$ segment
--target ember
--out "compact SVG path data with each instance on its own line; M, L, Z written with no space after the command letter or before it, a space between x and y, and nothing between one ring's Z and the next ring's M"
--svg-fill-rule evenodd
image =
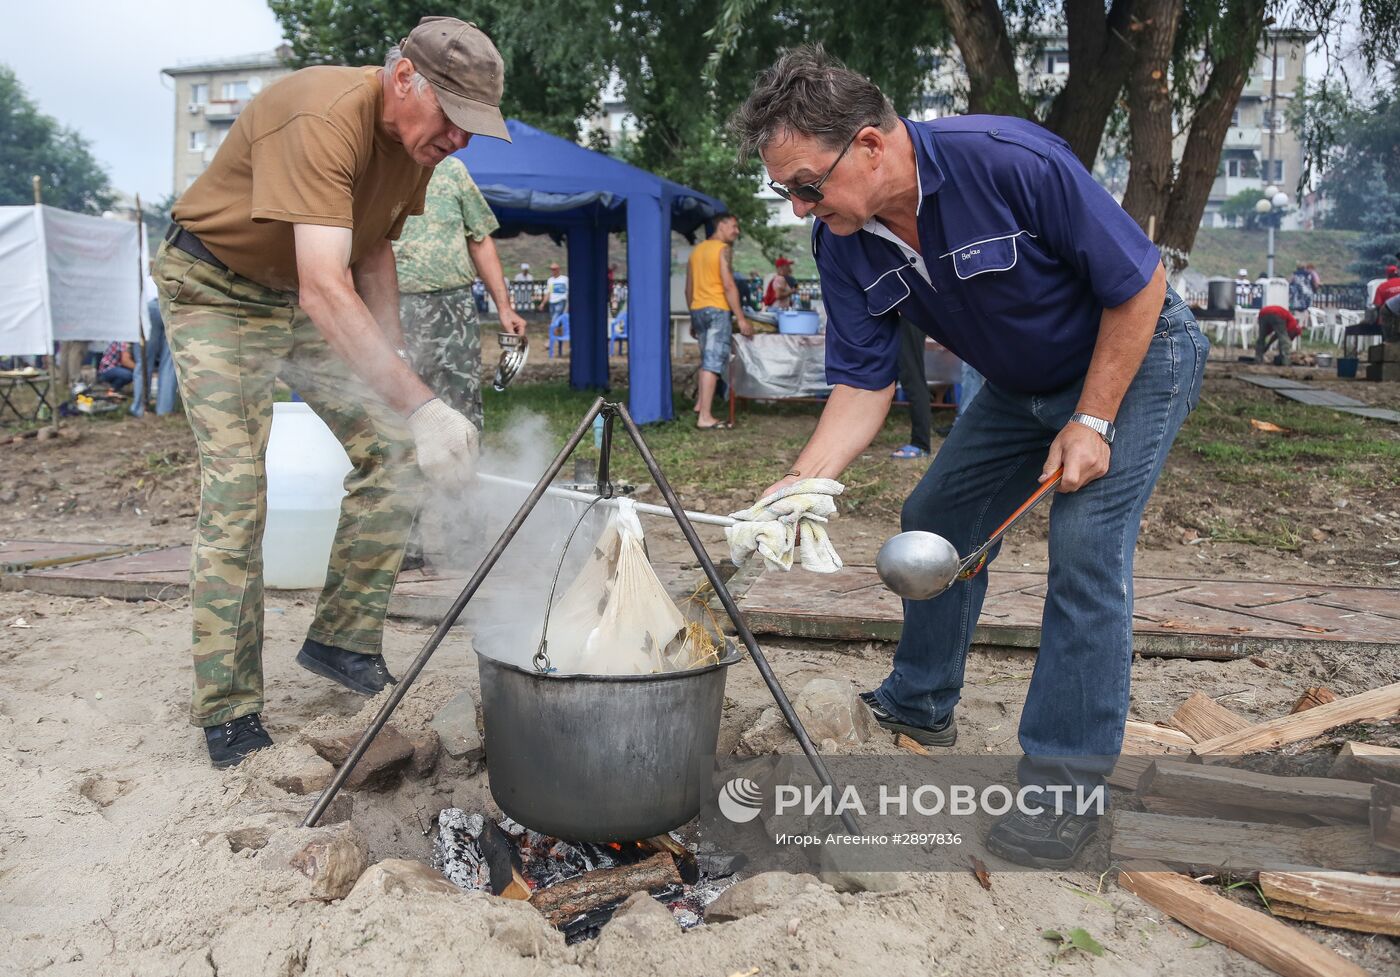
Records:
M683 930L701 924L705 908L735 881L735 860L707 858L703 874L694 853L672 834L635 842L598 844L566 841L535 832L506 817L495 823L481 815L450 807L440 812L432 862L450 882L463 889L490 892L508 898L529 899L564 932L568 943L595 937L620 904L634 891L644 888L670 910ZM555 892L544 895L544 890L568 882Z

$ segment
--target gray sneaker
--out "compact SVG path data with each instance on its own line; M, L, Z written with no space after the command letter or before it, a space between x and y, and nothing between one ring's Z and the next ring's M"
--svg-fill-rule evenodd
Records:
M953 746L957 739L957 729L954 716L950 714L941 724L926 727L907 724L897 719L882 706L873 691L859 692L859 697L870 709L876 720L882 727L907 736L924 746L947 748Z

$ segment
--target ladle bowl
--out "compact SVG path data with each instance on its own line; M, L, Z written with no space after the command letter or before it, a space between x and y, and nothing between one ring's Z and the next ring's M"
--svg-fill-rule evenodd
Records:
M891 537L880 549L876 558L877 573L887 588L901 597L912 600L925 600L940 594L950 586L959 572L960 558L952 544L940 535L925 531L906 531Z

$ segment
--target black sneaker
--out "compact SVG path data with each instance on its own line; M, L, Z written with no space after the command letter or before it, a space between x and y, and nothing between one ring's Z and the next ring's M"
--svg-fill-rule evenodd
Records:
M987 839L987 849L999 857L1024 866L1050 868L1063 868L1071 865L1097 831L1099 818L1095 815L1080 815L1047 811L1037 815L1029 815L1017 809L995 821Z
M397 680L388 672L382 655L372 655L353 652L327 645L307 638L296 658L298 664L317 675L334 680L352 691L366 695L374 695L382 691L387 684L396 684Z
M253 752L273 745L273 741L262 727L259 714L255 713L225 722L219 725L205 728L206 743L212 765L218 769L235 766Z
M880 703L872 690L859 693L859 697L870 709L879 725L894 732L904 734L924 746L943 747L952 747L957 741L957 729L954 718L951 714L940 724L927 727L906 724L893 717Z

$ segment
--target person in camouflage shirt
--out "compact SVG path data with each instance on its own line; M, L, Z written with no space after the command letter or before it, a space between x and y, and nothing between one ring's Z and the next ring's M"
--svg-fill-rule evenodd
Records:
M481 369L481 328L471 288L479 278L496 304L501 332L525 334L525 320L515 312L491 233L500 226L461 159L450 156L435 169L427 190L424 213L408 218L399 239L394 242L400 293L400 316L410 364L429 387L482 430ZM422 566L422 513L410 540L404 567Z
M424 213L408 219L394 247L399 281L401 318L411 363L422 378L441 397L482 428L480 325L470 289L479 276L497 306L501 331L524 335L526 322L514 310L491 233L500 225L462 162L452 156L436 167L428 187Z

